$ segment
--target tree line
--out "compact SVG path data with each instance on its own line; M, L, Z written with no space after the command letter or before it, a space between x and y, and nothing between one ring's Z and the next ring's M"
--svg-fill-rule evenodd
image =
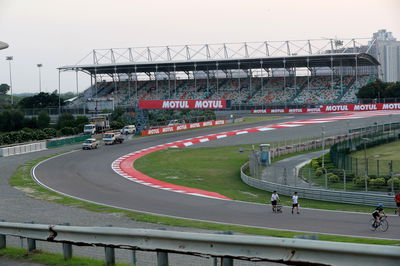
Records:
M357 94L358 99L359 98L369 99L390 98L400 98L400 82L384 82L379 79L377 79L377 80L368 84L361 88Z

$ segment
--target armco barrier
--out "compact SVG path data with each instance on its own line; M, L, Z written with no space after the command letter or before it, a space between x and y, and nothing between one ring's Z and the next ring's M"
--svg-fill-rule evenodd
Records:
M241 167L241 177L242 181L248 185L262 190L271 192L276 190L280 194L290 196L295 192L297 192L301 198L334 202L343 203L375 206L379 203L383 204L387 207L395 207L395 203L392 196L385 195L381 194L370 193L350 192L330 190L310 188L299 187L284 185L279 184L267 181L254 178L247 176L244 172L249 166L248 162Z
M168 265L168 253L180 254L212 258L221 257L222 265L233 265L233 259L242 260L271 262L294 265L359 265L370 266L383 265L387 266L398 265L400 258L400 247L363 244L340 243L314 240L281 238L241 235L198 233L143 229L134 229L107 227L87 227L29 224L0 222L0 248L4 248L6 244L6 236L10 235L28 239L30 252L35 246L35 240L62 243L66 246L72 244L92 246L105 246L106 265L114 265L115 259L114 247L133 250L141 250L157 252L157 265ZM71 248L64 248L64 258L69 259L73 253Z
M250 113L256 114L279 113L309 113L330 112L353 111L366 111L389 110L400 110L400 103L378 103L376 104L353 104L331 105L323 105L319 107L313 108L294 108L272 109L252 109Z
M12 146L0 148L0 157L4 157L9 156L16 155L33 152L44 150L46 149L46 142L44 141L39 141L41 142L30 143Z
M170 126L155 128L140 132L142 136L153 135L166 133L179 131L184 130L199 128L205 127L222 125L226 124L226 120L212 120L214 121L209 121L193 123L189 123Z

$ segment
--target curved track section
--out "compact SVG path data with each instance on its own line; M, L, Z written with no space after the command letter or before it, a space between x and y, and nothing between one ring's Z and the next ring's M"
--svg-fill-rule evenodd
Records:
M289 209L285 208L283 214L273 215L268 205L201 197L180 193L174 193L145 185L122 178L110 168L111 163L117 159L129 153L185 139L191 139L200 135L221 134L222 130L239 132L244 130L245 126L231 126L184 132L159 136L142 138L128 142L124 145L106 146L98 150L88 151L78 151L53 158L42 163L35 168L34 174L39 182L54 190L70 196L101 204L135 211L182 218L264 228L310 232L396 239L400 239L400 219L390 217L390 229L382 235L370 231L368 225L369 215L366 214L303 209L301 215L291 215ZM316 122L302 127L297 127L294 137L292 127L283 127L279 130L261 131L247 135L246 141L250 138L253 143L281 140L284 136L288 138L297 138L303 136L320 136L321 124ZM325 129L337 134L347 128L346 122L338 122L332 123L325 122ZM325 114L314 116L299 116L281 122L291 122L294 126L306 118L321 119L316 121L326 121L329 116ZM353 119L352 127L365 125L365 119ZM242 134L231 136L233 142L245 141ZM254 128L268 127L265 122L254 124ZM374 122L378 120L374 115L383 115L370 113ZM221 138L221 146L225 140L231 138ZM360 118L360 114L353 117ZM214 143L218 144L219 140Z

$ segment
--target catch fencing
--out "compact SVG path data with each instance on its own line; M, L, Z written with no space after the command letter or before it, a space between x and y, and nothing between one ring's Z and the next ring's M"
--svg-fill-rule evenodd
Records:
M309 199L343 203L375 206L379 203L383 204L387 207L395 208L395 203L392 196L380 194L378 195L374 193L367 193L351 192L332 190L302 187L280 184L251 177L245 174L249 166L248 162L241 167L241 180L248 185L268 192L277 191L282 195L291 196L294 192L298 192L299 197Z

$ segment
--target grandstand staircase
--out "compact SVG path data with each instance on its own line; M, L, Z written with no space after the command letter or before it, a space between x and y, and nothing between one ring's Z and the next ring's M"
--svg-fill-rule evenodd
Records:
M342 99L347 93L354 84L356 80L357 79L353 76L345 88L344 87L343 94L338 97L335 101L335 103L337 103L341 102Z
M294 99L298 97L306 86L307 86L308 82L303 82L305 83L301 84L301 87L300 85L298 90L294 95L294 96L290 98L289 102L294 102Z
M142 109L141 109L138 107L136 107L135 110L137 116L136 129L137 129L136 134L140 134L143 131L147 130L149 124L148 117L148 110Z
M253 91L252 89L252 92L249 96L245 101L245 103L247 103L257 94L261 91L261 84L259 85L257 85Z

